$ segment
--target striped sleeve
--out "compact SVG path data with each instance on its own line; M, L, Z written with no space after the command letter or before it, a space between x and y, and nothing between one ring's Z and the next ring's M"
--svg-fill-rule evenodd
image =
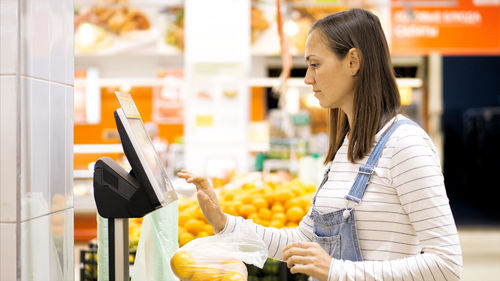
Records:
M267 247L269 255L269 257L277 260L281 260L283 255L283 250L285 246L293 242L302 241L312 241L312 220L309 212L300 223L298 227L294 228L286 228L280 229L269 227L265 227L258 224L252 223L258 236L263 240ZM225 228L218 233L229 233L234 231L238 223L242 222L245 218L241 217L237 217L227 214L226 215L227 219Z
M369 261L355 262L332 259L329 280L443 280L447 281L460 280L462 269L462 256L457 231L444 186L444 180L436 150L428 136L419 128L414 127L411 129L407 127L408 133L402 134L395 142L392 153L390 172L392 186L396 191L403 209L408 216L410 223L414 230L419 242L418 252L412 254L407 257L385 261Z

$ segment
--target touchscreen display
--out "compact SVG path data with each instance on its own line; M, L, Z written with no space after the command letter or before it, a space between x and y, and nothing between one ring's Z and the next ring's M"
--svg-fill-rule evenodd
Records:
M173 190L173 186L168 178L162 163L148 135L147 134L141 119L135 119L127 118L128 122L137 141L140 150L153 174L155 180L160 188L160 191L164 194L169 191Z

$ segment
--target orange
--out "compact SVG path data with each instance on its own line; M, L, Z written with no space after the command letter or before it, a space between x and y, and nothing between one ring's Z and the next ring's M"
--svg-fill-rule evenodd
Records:
M299 198L295 197L296 198L292 198L287 201L286 200L285 207L287 210L294 206L298 206L301 207L300 201Z
M245 275L239 272L230 272L224 276L223 281L245 281L247 280Z
M179 212L178 224L182 226L183 225L184 225L186 221L192 218L196 218L197 217L196 210L196 206L191 206Z
M193 270L194 260L191 254L186 251L180 250L182 251L177 251L172 257L170 261L171 267L174 273L181 279L190 279L193 274Z
M247 268L243 262L242 262L238 259L233 259L233 258L223 262L222 265L223 269L221 271L221 275L222 279L220 280L233 280L232 278L238 274L242 275L243 277L247 276ZM239 280L240 279L235 279L235 280ZM245 279L242 280L246 280L246 277Z
M181 226L183 226L186 222L187 221L191 218L191 215L186 212L182 211L180 213L179 211L178 224Z
M254 218L253 223L260 225L263 225L263 220L259 218L255 219Z
M275 192L272 190L267 190L267 188L264 194L264 197L269 205L273 204L275 202L276 198Z
M195 218L200 219L198 220L206 221L205 217L201 209L201 208L198 207L195 212L196 216Z
M227 202L228 201L232 201L234 198L234 193L230 192L226 192L225 194L224 192L223 199L223 200Z
M270 223L270 221L268 220L260 220L260 223L259 224L265 227L268 227Z
M214 235L214 230L212 225L208 224L207 224L203 227L203 231L207 232L210 235Z
M298 222L303 218L304 214L304 212L301 207L297 206L292 206L294 207L289 208L286 213L287 217L290 222Z
M196 219L189 219L185 224L184 226L186 230L194 235L198 235L197 234L202 231L205 224L203 221Z
M266 187L274 190L276 187L276 183L271 181L266 181L265 184Z
M247 271L246 267L244 263L238 259L234 258L230 258L222 263L222 265L225 271L234 271L242 273L246 273Z
M268 208L268 204L265 198L261 197L255 197L253 201L253 205L258 209L264 208Z
M255 222L258 218L259 220L259 215L256 213L251 213L248 217L248 219L250 219L254 221Z
M263 208L259 210L258 215L262 220L268 220L270 219L272 214L270 210L266 208Z
M308 210L310 207L312 203L311 201L312 201L313 194L306 194L298 198L299 203L303 210Z
M286 222L287 218L287 216L282 212L277 212L272 215L272 220L278 220L283 222L284 223Z
M257 194L264 195L266 191L266 188L262 187L258 187L260 188L256 188L254 192L256 193L254 194Z
M205 231L202 231L198 233L197 236L198 237L206 237L211 235L209 233Z
M279 212L283 213L284 211L284 207L281 203L277 202L273 204L271 210L274 213L281 213Z
M256 208L253 205L249 204L245 204L241 206L240 207L238 210L239 214L244 217L247 218L251 213L255 213L256 212Z
M194 235L188 232L181 232L183 233L179 233L179 245L182 246L186 244L195 238Z
M290 190L293 194L295 196L300 196L304 193L303 190L302 190L300 185L292 185L290 189Z
M215 177L214 177L210 180L212 180L212 184L214 188L216 188L223 187L225 184L225 180L221 178Z
M288 201L291 197L292 199L292 193L290 191L283 188L280 188L276 193L276 200L283 203L284 202Z
M280 228L284 227L285 226L285 222L281 220L274 220L274 219L270 222L269 227Z
M313 184L306 184L304 187L304 192L308 194L313 193L317 192L316 191L316 186Z
M235 205L236 204L229 204L222 210L226 213L231 215L236 216L238 215L237 209Z
M143 217L139 218L131 218L130 221L131 222L138 224L142 224L143 218ZM54 198L56 198L55 196Z
M178 232L179 234L183 232L187 232L183 226L178 226Z
M248 193L246 194L241 195L240 199L238 200L243 204L251 204L253 201L253 197L249 194Z
M216 268L206 267L208 266L204 266L202 267L196 267L190 280L193 281L218 281L222 280L222 275L220 270Z
M246 183L242 185L242 189L247 190L252 190L256 188L256 185L252 183Z

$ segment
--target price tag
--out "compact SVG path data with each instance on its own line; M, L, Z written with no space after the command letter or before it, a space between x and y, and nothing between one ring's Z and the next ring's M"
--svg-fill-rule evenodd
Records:
M115 92L116 96L127 118L131 118L140 119L141 117L135 104L130 94L128 93L124 93L116 91Z

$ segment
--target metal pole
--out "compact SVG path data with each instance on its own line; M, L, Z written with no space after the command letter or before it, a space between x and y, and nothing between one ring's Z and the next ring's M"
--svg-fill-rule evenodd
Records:
M114 273L116 281L129 281L129 242L128 229L129 223L128 218L120 218L118 219L114 219Z

